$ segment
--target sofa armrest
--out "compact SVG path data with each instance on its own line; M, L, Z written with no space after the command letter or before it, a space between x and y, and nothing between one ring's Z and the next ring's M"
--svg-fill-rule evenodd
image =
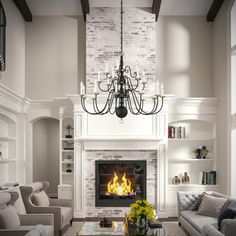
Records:
M49 199L50 206L55 206L68 207L72 207L72 200L68 199Z
M21 225L29 226L30 225L36 225L40 224L45 225L50 225L54 226L54 219L53 214L29 214L25 215L19 215Z
M224 236L221 232L216 229L213 225L207 224L209 225L204 225L201 233L202 236Z
M61 230L62 225L62 221L61 208L56 206L42 207L36 206L31 208L31 213L34 214L53 214L54 218L54 225L55 229L60 230Z
M222 233L226 236L231 236L235 234L236 230L236 219L224 219L221 223L221 229Z
M0 229L0 235L3 236L23 236L27 233L29 232L27 230L19 229L11 230L13 229Z

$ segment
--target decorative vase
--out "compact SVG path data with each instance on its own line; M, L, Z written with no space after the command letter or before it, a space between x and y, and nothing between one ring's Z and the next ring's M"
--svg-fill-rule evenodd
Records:
M172 184L180 184L180 180L178 176L174 176L172 179Z
M143 217L143 218L138 219L137 224L137 228L136 232L137 230L137 235L146 235L147 232L149 228L148 222L146 218L147 217Z
M190 181L190 179L187 173L188 172L184 172L184 176L182 178L182 183L184 184L188 184Z

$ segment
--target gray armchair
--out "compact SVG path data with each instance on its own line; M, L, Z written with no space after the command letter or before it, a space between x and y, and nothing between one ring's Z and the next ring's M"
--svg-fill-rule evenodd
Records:
M34 229L38 231L37 227L41 229L39 236L54 236L54 223L52 214L25 215L21 215L17 214L16 209L12 206L20 195L16 192L0 192L0 234L2 236L22 236Z
M70 223L70 225L72 224L73 214L72 206L72 202L71 200L63 199L51 199L47 197L45 193L50 183L46 182L36 182L31 185L25 186L21 186L20 188L22 197L25 205L26 211L28 213L45 213L52 213L54 216L54 230L56 234L62 235L62 231L66 225ZM37 194L41 194L42 198L40 199L36 199L39 201L34 201Z

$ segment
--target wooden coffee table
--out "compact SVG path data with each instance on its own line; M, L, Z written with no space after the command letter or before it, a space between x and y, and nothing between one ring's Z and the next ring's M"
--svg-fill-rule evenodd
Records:
M124 227L124 223L120 221L116 221L117 225L117 227L113 232L109 231L110 232L102 231L102 232L98 230L99 224L99 222L87 222L83 223L83 225L79 233L79 235L85 236L102 235L109 235L124 236L125 234ZM149 235L156 236L167 236L166 230L163 228L159 228L161 229L149 229L147 236ZM135 236L135 234L132 234L132 236Z

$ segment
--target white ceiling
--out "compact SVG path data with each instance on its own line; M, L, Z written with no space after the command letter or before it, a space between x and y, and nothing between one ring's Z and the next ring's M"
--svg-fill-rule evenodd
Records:
M81 0L26 0L31 11L33 15L82 15ZM214 0L162 0L161 8L160 11L160 15L206 15L213 1ZM89 0L90 7L120 7L120 0ZM124 0L124 7L152 7L153 0Z

